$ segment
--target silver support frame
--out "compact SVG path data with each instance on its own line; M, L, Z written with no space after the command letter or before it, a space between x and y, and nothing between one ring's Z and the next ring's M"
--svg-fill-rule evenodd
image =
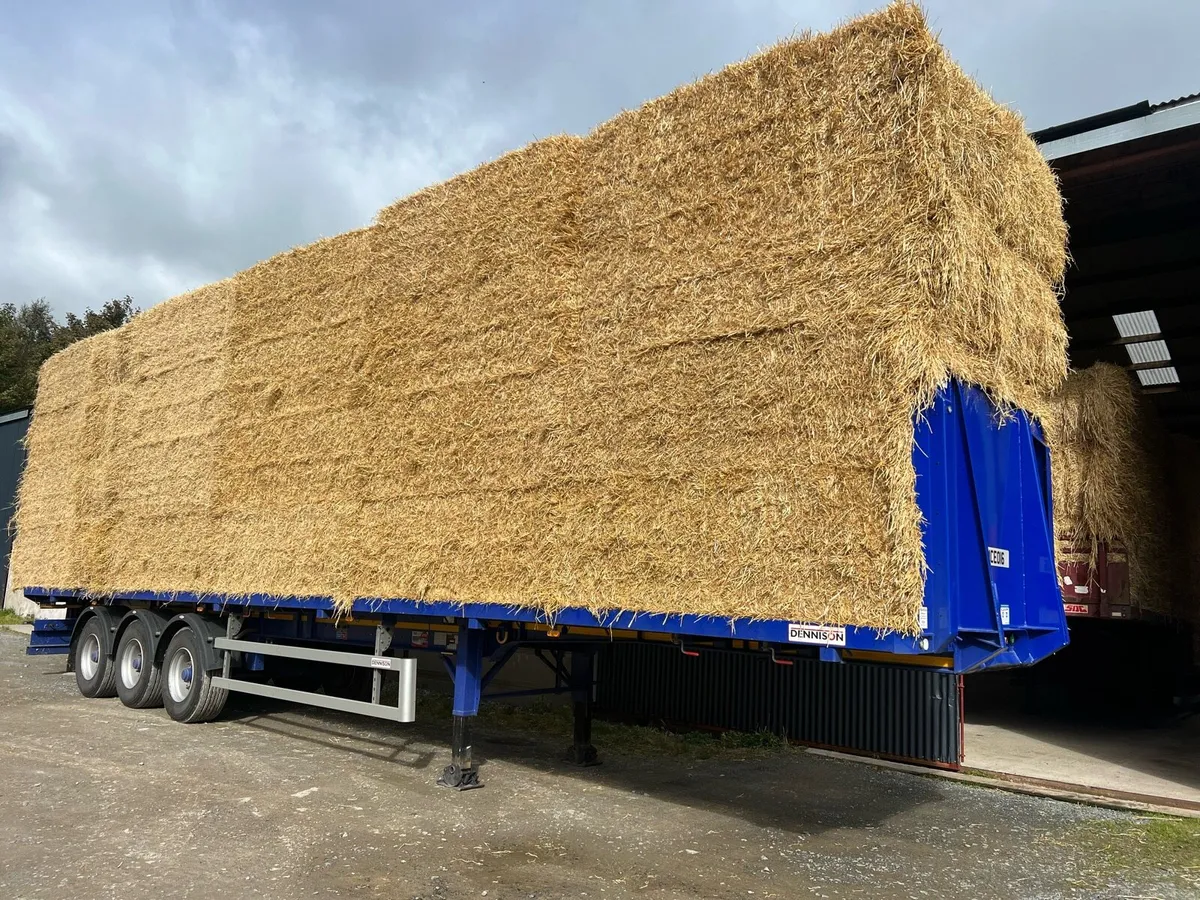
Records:
M389 624L380 623L376 628L375 641L375 657L381 657L390 648L393 638L393 627ZM381 669L375 668L372 674L372 681L371 702L378 705L381 701L382 673Z
M398 671L400 678L400 704L396 707L283 688L223 677L216 677L211 680L215 687L231 691L284 700L403 723L415 722L415 701L416 659L394 660L402 665L393 670Z
M222 638L217 638L214 643L215 649L253 653L257 653L262 655L354 666L387 671L397 671L402 660L398 658L378 656L342 651L325 650L316 648Z
M226 628L226 633L228 641L234 639L241 629L242 617L231 614L227 617ZM232 656L232 652L225 652L223 659L222 672L222 677L227 678L231 677Z
M241 627L241 618L230 615L227 624L227 636L214 641L214 648L224 652L222 675L213 679L213 686L231 691L284 700L405 723L415 721L416 703L416 658L395 658L383 655L390 647L393 637L392 625L379 625L376 630L375 655L234 639ZM372 669L372 700L368 702L244 681L230 677L232 652L255 653L263 655ZM392 707L381 703L382 674L386 671L398 673L399 681L398 706Z

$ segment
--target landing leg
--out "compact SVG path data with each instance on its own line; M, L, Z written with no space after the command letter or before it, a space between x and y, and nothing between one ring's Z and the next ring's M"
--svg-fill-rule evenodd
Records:
M485 632L480 628L470 628L471 621L460 624L455 662L455 681L453 715L451 764L444 769L437 784L463 791L481 786L472 758L471 727L473 718L477 715L481 693L483 650Z
M590 649L576 649L571 651L571 677L573 716L573 742L568 751L568 761L580 766L590 766L599 764L597 752L591 741L592 711L592 695L594 676L594 652Z
M445 767L437 782L439 786L450 787L459 790L466 790L482 786L472 760L471 731L471 724L473 717L454 715L452 730L452 757L451 764Z

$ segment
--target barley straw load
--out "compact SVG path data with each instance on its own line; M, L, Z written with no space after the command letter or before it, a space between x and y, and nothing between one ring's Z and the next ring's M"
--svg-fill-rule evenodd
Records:
M1066 373L1065 336L1055 292L1063 271L1065 233L1055 181L1015 114L997 105L945 55L914 6L901 2L824 35L788 41L604 124L588 136L546 139L383 209L372 226L275 257L212 287L174 299L118 330L74 346L45 364L21 500L18 582L114 592L130 589L409 598L781 618L916 631L925 565L912 464L913 418L951 376L983 386L996 400L1041 414Z
M1169 443L1151 409L1138 398L1133 381L1123 368L1102 362L1070 373L1045 423L1052 450L1054 509L1058 561L1078 559L1095 565L1100 543L1124 547L1128 561L1130 600L1140 608L1166 614L1172 613L1174 555L1171 544L1176 538L1168 496L1169 462L1167 452Z

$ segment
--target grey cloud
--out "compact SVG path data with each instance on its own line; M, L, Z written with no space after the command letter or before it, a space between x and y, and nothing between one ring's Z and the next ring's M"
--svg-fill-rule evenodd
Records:
M553 0L447 0L438 4L305 0L11 4L0 39L0 247L0 300L21 301L44 295L62 312L130 292L143 306L237 270L285 248L361 225L391 200L549 133L587 131L603 120L803 28L821 30L876 4L862 0L620 0L564 3ZM1200 57L1190 46L1200 24L1200 3L941 0L929 4L930 20L963 66L1036 128L1147 98L1160 99L1200 88Z

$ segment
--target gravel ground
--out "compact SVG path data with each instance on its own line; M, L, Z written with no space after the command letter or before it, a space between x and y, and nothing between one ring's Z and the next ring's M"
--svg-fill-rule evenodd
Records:
M162 710L127 710L116 701L82 699L59 657L25 657L23 637L0 631L0 762L4 786L0 798L0 898L248 897L533 898L585 897L828 898L1197 898L1194 872L1172 861L1170 871L1144 851L1143 821L1126 814L1016 795L792 751L743 760L604 754L603 766L579 771L560 762L558 740L536 732L483 735L476 751L486 788L460 794L433 786L447 755L445 721L399 726L239 697L216 723L188 726L173 724Z

